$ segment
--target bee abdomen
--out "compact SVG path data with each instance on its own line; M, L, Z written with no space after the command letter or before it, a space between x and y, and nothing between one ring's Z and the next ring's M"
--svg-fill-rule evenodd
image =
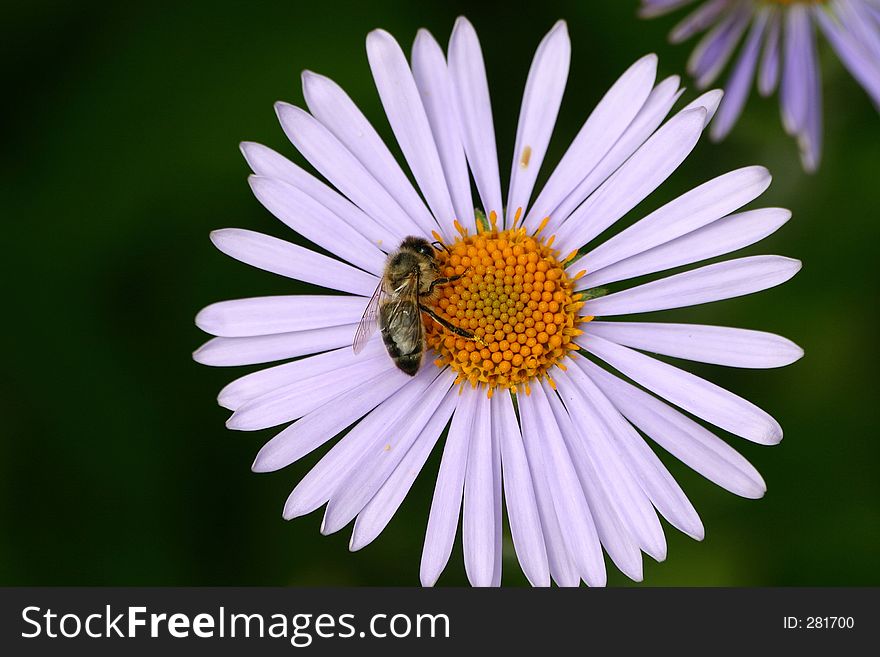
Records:
M383 330L382 335L385 346L388 353L397 367L408 375L413 376L418 372L421 363L422 355L422 349L410 350L404 352L395 340L391 332Z

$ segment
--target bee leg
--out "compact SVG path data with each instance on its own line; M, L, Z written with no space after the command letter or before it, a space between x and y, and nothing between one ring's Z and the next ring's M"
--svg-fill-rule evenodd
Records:
M472 333L464 329L459 328L447 320L437 315L436 312L426 306L419 304L419 307L421 311L426 313L435 321L449 331L454 334L465 339L475 341L484 346L486 345L481 339Z
M440 285L444 285L453 282L461 278L466 274L462 273L449 277L442 277L434 279L431 283L427 291L419 295L422 296L428 296L432 293L434 288Z

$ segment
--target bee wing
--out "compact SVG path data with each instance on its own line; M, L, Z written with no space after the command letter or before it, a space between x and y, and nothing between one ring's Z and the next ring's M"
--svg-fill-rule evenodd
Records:
M418 345L422 345L424 340L424 328L419 307L419 291L420 285L418 273L413 273L395 291L383 308L385 326L392 328L397 345L405 351L409 351Z
M378 325L378 319L380 300L388 297L384 291L383 286L384 281L380 280L379 284L367 305L358 326L352 345L355 354L359 354L363 349L369 339L375 331Z

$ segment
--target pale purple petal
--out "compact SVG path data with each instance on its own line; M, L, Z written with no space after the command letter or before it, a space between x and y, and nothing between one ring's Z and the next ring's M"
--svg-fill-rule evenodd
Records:
M231 382L221 390L218 396L218 404L231 410L236 410L248 401L295 382L301 379L321 375L330 375L333 371L350 363L356 358L370 359L383 353L384 349L381 339L374 337L365 347L363 352L357 356L347 347L252 372ZM353 339L353 331L349 340Z
M606 582L606 572L600 544L595 525L575 468L547 398L541 386L537 385L531 388L531 394L518 396L523 418L531 417L532 421L523 423L524 438L532 467L538 467L539 463L532 463L532 455L539 459L548 484L567 553L576 566L581 578L591 586L604 586Z
M629 420L668 452L711 481L733 493L748 498L761 498L766 490L766 485L760 475L751 464L722 440L683 414L649 394L629 384L586 359L580 359L579 364Z
M299 418L313 411L344 392L356 386L359 382L375 376L380 373L391 371L394 366L393 362L384 354L373 354L369 357L356 356L349 351L349 361L328 374L320 374L310 377L303 377L291 383L249 400L237 408L226 423L228 429L244 431L253 431L277 426Z
M550 586L550 574L546 549L534 490L522 438L510 394L506 390L494 393L491 401L492 413L492 427L501 448L504 492L512 537L517 556L524 573L532 586Z
M760 196L770 184L771 176L765 168L756 166L741 169L725 174L699 186L668 203L600 245L570 265L570 270L576 272L582 269L593 272L689 233L732 212Z
M806 59L805 78L807 110L801 132L798 136L798 142L802 166L807 173L814 173L818 168L821 157L822 145L822 100L820 75L820 69L817 59L815 31L811 20L807 28L805 53Z
M586 289L674 268L732 252L750 245L773 233L791 217L790 211L778 208L765 208L731 215L715 221L695 231L586 275L577 281L578 289ZM574 273L579 271L576 261L568 270Z
M761 95L766 97L773 93L778 84L780 64L780 19L779 12L775 9L771 9L771 12L758 75L758 90Z
M705 89L715 81L729 60L741 39L751 19L752 9L747 3L743 3L734 9L711 30L697 45L687 63L687 70L695 78L697 89Z
M544 186L526 217L524 225L531 230L535 229L545 217L558 207L609 151L632 122L650 95L656 78L657 56L650 54L637 61L612 86L589 116Z
M370 183L380 185L395 201L395 205L385 202L397 212L401 208L427 235L438 226L400 166L380 136L348 95L333 80L306 70L302 75L303 93L311 114L330 131L372 176Z
M368 299L358 296L290 295L247 298L220 302L209 305L197 314L195 324L206 333L221 337L243 337L275 334L356 323L360 320Z
M782 430L779 424L767 413L750 402L701 378L663 362L595 336L585 334L578 337L577 342L587 350L600 358L634 381L687 411L731 433L760 444L770 445L779 443L782 439Z
M705 125L706 110L701 107L676 115L647 140L598 190L573 213L557 232L556 246L562 253L566 253L587 243L627 213L653 191L680 165L695 146Z
M833 4L835 13L844 29L851 34L853 39L860 43L870 58L875 62L880 63L880 23L875 23L868 6L860 0L834 0Z
M545 155L558 113L566 83L569 69L571 46L565 22L559 20L540 43L533 59L523 95L514 147L514 156L511 169L506 219L507 225L511 225L518 210L526 211L536 179Z
M708 126L711 121L714 117L723 98L723 91L719 89L712 89L700 95L693 101L684 107L679 113L680 114L699 107L705 109L706 115L704 122L704 128Z
M724 138L730 132L740 115L749 96L754 77L765 27L768 19L768 11L765 7L757 13L747 37L746 42L725 88L725 96L711 129L710 135L713 140L718 141Z
M497 212L499 216L503 213L495 136L490 97L481 47L476 33L470 22L460 16L456 21L450 40L448 59L458 111L461 122L462 138L470 167L486 213Z
M581 311L582 315L602 316L621 315L656 311L702 304L749 294L780 285L794 276L801 269L800 261L779 256L753 256L717 263L671 276L599 298L588 300Z
M378 277L306 248L260 233L248 230L231 228L212 231L211 240L220 251L240 261L263 270L298 280L328 288L363 296L371 296L379 282ZM376 272L381 274L381 266Z
M671 76L665 79L654 88L637 115L622 135L601 161L550 214L550 220L547 225L548 232L553 233L587 197L618 168L656 131L684 90L679 88L680 80L679 76Z
M357 328L355 324L264 336L229 338L212 338L193 353L194 360L201 364L212 366L235 366L259 364L303 356L351 345Z
M553 372L558 391L587 450L597 465L599 480L628 531L644 551L658 561L665 559L667 547L661 524L652 505L625 463L616 444L615 427L621 420L607 400L589 379L574 367L567 370Z
M427 116L405 55L393 37L383 30L375 30L367 36L367 53L374 79L392 129L416 181L439 224L434 229L441 227L447 228L452 224L455 214L438 152Z
M613 435L622 459L653 505L677 529L697 540L704 538L704 527L695 509L680 487L666 468L629 422L621 416L620 412L592 380L585 376L583 368L575 367L569 369L572 379L593 398L596 407L601 413ZM579 358L575 360L579 366L585 363L587 359Z
M363 381L354 389L347 391L293 423L266 443L258 453L252 466L253 472L270 472L286 467L325 443L394 394L413 379L395 368Z
M280 180L258 176L250 176L248 181L255 196L266 209L292 229L324 249L357 266L376 275L381 275L384 264L385 256L375 245L332 212L304 192ZM369 297L372 292L361 292Z
M401 234L393 233L335 190L278 153L267 147L253 142L241 142L240 148L252 171L259 176L278 179L295 187L311 197L365 237L370 243L387 252L396 248L401 239Z
M871 59L855 40L835 21L823 11L817 8L815 14L820 27L841 61L850 73L861 85L871 97L875 105L880 109L880 62Z
M284 509L284 518L289 519L310 513L329 501L353 467L360 461L364 448L374 440L375 436L409 412L422 396L430 380L426 375L413 379L386 399L362 419L318 461L293 490L286 502Z
M481 392L466 387L459 398L447 437L435 488L427 526L420 568L420 580L423 586L433 586L445 567L451 553L459 522L465 478L468 465L468 456L476 408L482 397Z
M639 16L643 18L651 18L663 15L673 11L694 2L694 0L642 0L642 5L639 10Z
M462 530L462 540L466 573L472 586L485 587L494 585L495 572L498 567L496 560L496 523L501 519L496 517L495 483L493 455L490 402L478 389L475 393L480 396L476 406L465 479Z
M327 179L365 212L393 233L400 236L398 241L408 234L419 234L424 231L364 166L360 160L325 126L311 115L300 108L279 101L275 106L280 121L286 135L303 156Z
M703 32L716 23L724 11L730 9L731 5L730 0L709 0L698 7L673 28L669 36L670 43L677 44L683 42L699 32Z
M441 371L434 367L422 368L419 374L431 382L418 403L393 424L383 427L361 451L361 457L329 500L321 529L322 534L332 534L346 526L363 509L385 482L409 450L438 408L455 378L449 369Z
M580 578L576 567L568 553L561 527L562 523L554 507L553 499L548 477L543 464L543 448L540 437L543 433L539 418L531 405L523 401L523 395L517 395L523 440L536 501L551 575L559 587L579 587ZM526 435L537 436L537 439L526 440Z
M695 361L742 368L774 368L788 365L803 357L803 350L791 341L778 335L759 331L736 328L703 325L636 322L607 322L593 321L584 326L584 331L628 347L659 354Z
M358 515L355 523L350 546L351 551L358 550L371 542L382 532L396 512L412 486L449 421L455 408L459 390L450 388L414 444L376 494Z
M808 34L810 29L809 16L804 6L794 5L785 12L784 38L784 54L780 103L784 128L789 134L796 135L803 129L808 111L807 87L809 47Z
M555 418L570 454L599 536L602 546L619 570L635 581L641 581L643 577L643 563L638 543L630 533L609 488L603 485L601 475L605 467L594 454L587 450L583 431L577 427L556 393L545 386L544 390Z
M444 53L432 35L422 28L417 34L412 50L412 70L431 128L436 143L457 218L465 226L473 229L474 211L469 173L459 128L460 122L449 72Z

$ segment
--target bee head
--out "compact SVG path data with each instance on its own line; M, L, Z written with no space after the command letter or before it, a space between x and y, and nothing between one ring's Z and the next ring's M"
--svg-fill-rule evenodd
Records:
M419 237L410 236L405 238L401 244L401 250L406 250L414 252L420 255L434 259L435 253L431 244L426 240Z

